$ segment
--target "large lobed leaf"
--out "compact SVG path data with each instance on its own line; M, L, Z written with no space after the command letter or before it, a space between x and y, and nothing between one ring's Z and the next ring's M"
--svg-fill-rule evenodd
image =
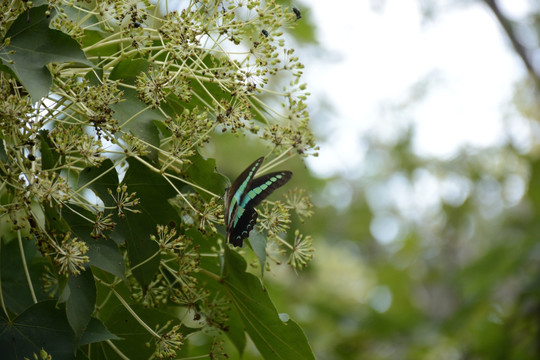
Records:
M0 314L0 358L14 360L33 359L33 354L39 354L40 350L45 349L56 360L75 359L74 334L70 326L64 310L57 308L55 300L46 300L30 306L19 315L8 320L2 311ZM91 318L80 341L81 345L119 338L109 332L98 319Z
M108 189L115 192L119 184L118 175L113 163L110 159L107 159L102 162L100 166L88 167L83 170L79 175L78 184L79 187L86 187L92 190L103 202L108 207L114 207L115 203L113 197L109 195Z
M270 299L268 294L263 288L259 279L245 270L247 266L245 260L233 250L226 248L222 282L226 288L227 292L242 320L246 331L261 354L266 359L292 360L305 359L315 359L304 332L291 318L286 323L281 320L278 313Z
M136 192L136 197L140 199L140 204L136 207L141 213L125 212L125 218L117 224L113 235L118 242L125 242L127 246L128 256L132 266L133 274L138 281L144 286L148 285L153 279L158 269L160 256L155 256L159 250L158 244L149 237L156 233L157 224L168 225L174 228L180 224L181 220L178 214L170 204L169 200L177 195L176 190L161 174L154 172L140 162L133 158L127 160L129 168L122 182L127 185L128 193Z
M68 323L64 311L55 308L55 300L48 300L36 304L30 307L17 317L8 321L1 312L0 315L0 350L3 359L22 360L26 357L31 359L33 353L39 354L39 351L43 348L52 355L55 360L72 359L74 355L73 344L73 333Z
M81 337L86 330L89 323L96 304L96 288L93 273L89 267L78 275L70 275L59 299L59 302L66 302L66 315L69 323L75 334L75 342L78 343Z
M93 224L86 219L93 219L96 215L87 210L77 206L73 205L69 208L66 208L62 211L63 219L68 222L71 232L78 238L85 242L89 249L87 256L89 256L91 266L95 266L119 277L124 279L125 273L125 265L123 257L116 243L108 238L93 238L91 234L93 230ZM80 217L81 213L85 218Z
M32 305L33 301L25 274L18 241L14 240L7 243L2 241L0 252L0 271L1 289L4 303L8 312L15 314L20 314L28 307ZM40 280L48 262L39 252L36 247L36 241L28 238L22 239L23 245L23 251L35 294L38 300L47 299L47 295L44 291Z
M122 351L124 355L131 359L148 359L155 350L152 335L145 329L141 325L124 306L118 306L111 317L106 321L106 327L119 336L119 341L114 342L115 346ZM134 304L130 306L144 322L150 327L154 329L163 328L166 323L171 325L165 329L168 331L173 326L181 322L172 308L164 309L147 308L141 305ZM110 346L102 347L103 357L107 359L116 358L113 349ZM184 346L177 352L178 358L183 358L189 347ZM194 331L183 326L180 330L185 336ZM145 346L149 344L152 346Z
M50 20L46 13L48 6L44 5L30 9L30 14L22 13L11 26L6 35L10 40L9 46L0 48L0 58L5 59L4 63L16 76L30 94L33 101L37 101L48 94L53 78L45 66L50 63L57 63L76 62L92 66L91 62L87 60L77 41L60 31L48 28Z
M230 185L227 178L216 170L216 160L212 158L205 159L198 151L190 158L191 164L186 168L184 173L187 179L205 189L217 194L221 194L228 185ZM204 199L209 200L212 196L206 192L195 188L194 190L198 192Z

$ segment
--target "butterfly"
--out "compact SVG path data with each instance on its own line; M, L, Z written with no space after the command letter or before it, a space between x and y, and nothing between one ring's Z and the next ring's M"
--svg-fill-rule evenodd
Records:
M248 237L256 222L258 214L255 210L256 206L276 189L282 186L289 181L292 176L292 172L288 171L280 171L266 174L254 179L256 173L263 161L265 157L260 157L247 167L225 191L224 197L225 217L225 221L228 241L235 246L240 247L243 245L243 240Z

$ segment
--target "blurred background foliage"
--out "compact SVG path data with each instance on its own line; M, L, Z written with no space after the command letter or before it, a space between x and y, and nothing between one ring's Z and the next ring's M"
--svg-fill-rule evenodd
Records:
M495 0L484 0L486 8L497 20L510 50L520 58L528 75L515 85L513 99L508 99L513 110L504 116L508 129L507 139L498 146L486 148L463 147L457 155L450 158L420 157L412 151L412 140L415 129L406 118L411 116L408 112L430 89L425 79L419 79L405 103L385 104L383 116L392 118L394 136L376 136L380 129L359 140L367 147L364 165L353 174L335 176L325 179L314 178L302 163L288 165L295 175L293 181L310 190L317 207L314 217L302 225L304 232L314 235L315 258L308 268L296 274L288 268L275 268L264 279L271 284L273 298L278 309L286 308L305 330L318 359L540 359L540 237L539 79L534 60L540 48L540 8L537 4L528 15L518 21L507 18ZM239 145L234 136L220 136L206 152L222 164L241 153L249 154L265 152L247 141ZM305 47L316 47L316 25L310 17L309 4L305 3L301 7L304 20L293 35ZM424 20L436 21L440 2L418 1ZM313 104L312 114L315 130L326 120L324 104ZM525 119L528 144L512 134L513 122ZM242 169L221 169L231 176ZM249 162L247 154L244 161L234 162L235 166ZM384 1L376 4L384 12ZM325 134L319 133L320 141L325 142ZM453 1L465 6L470 1Z

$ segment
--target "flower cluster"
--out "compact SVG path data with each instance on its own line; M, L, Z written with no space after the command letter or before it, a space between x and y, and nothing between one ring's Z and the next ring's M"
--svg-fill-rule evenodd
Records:
M284 195L285 203L278 201L272 202L268 201L264 201L260 213L258 231L266 233L268 239L270 240L267 244L267 257L279 265L284 254L290 252L287 263L296 269L304 267L311 260L314 251L311 237L300 234L299 230L295 230L293 243L291 244L281 237L289 228L291 221L290 216L290 211L296 213L301 222L307 218L311 217L313 213L312 209L313 205L307 192L302 189L294 189Z
M139 200L136 196L136 193L127 193L127 185L124 184L117 186L115 194L109 187L107 190L109 194L113 199L116 204L118 216L122 218L125 217L125 210L133 213L140 213L140 210L134 208L139 204Z
M205 235L208 231L214 234L218 232L215 225L224 223L221 215L223 211L223 206L217 203L218 199L214 198L206 200L197 193L192 192L185 195L182 200L176 202L177 205L184 221L184 226L189 227L196 225L199 231Z
M299 230L296 230L294 235L295 235L293 247L291 253L289 257L288 262L293 268L301 268L307 265L307 262L312 258L314 250L312 246L312 241L311 236L304 236L300 234Z
M142 303L146 306L156 307L165 304L169 301L195 308L198 303L208 295L207 291L197 286L197 280L192 274L199 271L200 261L200 255L198 250L198 246L193 246L192 240L184 235L177 233L177 230L168 226L157 225L157 235L151 235L150 240L157 242L159 246L161 259L159 272L151 283L144 290L133 278L132 285L135 290L134 299Z
M84 264L90 261L89 257L85 255L88 251L88 247L85 242L81 241L76 238L72 238L70 233L66 233L61 241L61 244L58 245L54 254L54 261L59 267L59 273L65 275L79 275L81 270L84 270Z
M285 194L285 198L287 206L291 209L297 214L301 221L311 217L313 214L313 205L311 201L310 197L305 189L297 189L292 190Z
M162 334L156 341L155 351L153 357L158 359L171 358L171 359L175 357L178 350L182 347L183 343L183 335L180 331L181 325L175 325L168 331ZM165 326L168 327L169 323Z

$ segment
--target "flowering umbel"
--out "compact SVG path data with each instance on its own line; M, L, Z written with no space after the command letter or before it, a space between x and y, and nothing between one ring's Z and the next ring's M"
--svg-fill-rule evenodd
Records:
M314 250L312 246L312 241L311 236L305 236L300 234L299 230L296 230L294 236L294 243L289 257L288 262L293 268L300 268L306 266L307 262L312 258Z
M182 347L183 343L183 334L179 331L182 325L175 325L168 331L160 335L156 342L155 351L153 355L156 359L174 358L178 350ZM164 328L165 328L169 325L167 324Z
M59 267L59 273L65 275L79 275L81 270L84 270L84 264L89 262L89 257L85 255L88 251L88 246L82 241L80 241L76 238L72 238L70 233L66 233L60 244L55 248L56 250L54 254L54 260Z

